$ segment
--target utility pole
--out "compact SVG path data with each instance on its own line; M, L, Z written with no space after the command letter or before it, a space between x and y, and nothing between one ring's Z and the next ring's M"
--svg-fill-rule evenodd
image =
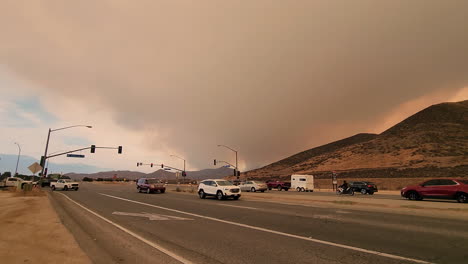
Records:
M218 147L224 147L231 150L231 151L235 152L236 161L235 172L235 177L236 175L237 180L239 180L238 165L238 151L231 148L225 145L218 145Z
M18 167L19 162L21 153L21 148L19 144L15 142L14 145L15 143L18 147L19 151L16 165L15 173L13 177L16 177L17 173Z

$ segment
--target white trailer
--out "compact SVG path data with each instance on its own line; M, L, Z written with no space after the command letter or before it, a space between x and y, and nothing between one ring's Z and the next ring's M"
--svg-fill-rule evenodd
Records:
M314 190L314 176L312 175L291 175L291 188L294 189L299 192L313 192Z

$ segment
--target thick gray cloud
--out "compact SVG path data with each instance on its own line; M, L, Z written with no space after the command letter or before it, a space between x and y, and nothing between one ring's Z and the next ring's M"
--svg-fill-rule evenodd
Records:
M327 129L331 124L350 123L333 136L348 136L379 120L386 113L400 104L437 91L449 94L468 85L468 36L467 31L468 1L259 1L58 1L3 1L0 5L0 62L20 76L37 84L46 93L52 93L100 104L110 109L119 125L144 132L148 137L148 148L168 148L187 157L195 167L206 167L216 145L222 143L238 148L250 168L323 143L331 139Z

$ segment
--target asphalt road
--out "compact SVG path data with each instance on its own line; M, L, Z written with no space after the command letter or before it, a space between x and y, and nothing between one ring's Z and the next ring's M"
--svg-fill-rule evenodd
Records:
M246 199L221 201L213 199L199 199L196 194L179 193L149 194L137 193L133 185L105 185L84 183L79 191L57 191L52 193L52 200L62 220L75 236L79 244L95 263L284 263L419 263L468 263L468 226L465 221L396 214L377 213L345 209L311 207L252 201Z

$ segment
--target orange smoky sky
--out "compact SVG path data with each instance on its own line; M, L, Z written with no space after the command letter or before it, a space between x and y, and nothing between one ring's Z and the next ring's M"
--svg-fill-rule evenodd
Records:
M468 1L432 1L428 0L398 1L273 1L269 0L239 1L108 1L84 0L80 1L1 1L0 6L0 64L20 78L31 83L42 97L58 96L82 105L97 104L106 110L114 123L145 138L138 147L151 151L174 152L185 157L196 168L208 167L211 159L221 151L215 145L225 144L238 149L244 169L254 168L306 149L361 132L380 132L409 115L427 106L456 98L467 99L468 75L468 36L467 31Z

